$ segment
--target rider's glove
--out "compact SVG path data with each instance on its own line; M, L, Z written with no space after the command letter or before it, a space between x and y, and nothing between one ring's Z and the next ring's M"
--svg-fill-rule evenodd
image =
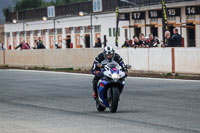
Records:
M95 71L95 75L99 76L100 72L101 71Z

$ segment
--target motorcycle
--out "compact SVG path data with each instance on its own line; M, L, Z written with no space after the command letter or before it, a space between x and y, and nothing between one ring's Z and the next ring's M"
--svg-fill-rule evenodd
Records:
M110 109L110 112L114 113L117 111L119 99L124 87L125 83L125 79L127 76L125 72L123 70L121 66L118 63L114 62L114 61L104 65L102 64L98 64L98 65L101 69L100 76L100 80L98 81L97 88L98 94L98 98L96 98L96 107L98 111L105 111L107 107L108 108ZM126 69L130 69L132 67L129 65L125 65Z

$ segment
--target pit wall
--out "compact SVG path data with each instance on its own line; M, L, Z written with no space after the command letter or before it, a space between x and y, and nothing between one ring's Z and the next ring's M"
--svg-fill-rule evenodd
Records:
M3 51L0 51L0 65L3 65L4 63L4 56L3 53L4 55Z
M123 49L117 49L116 52L121 55L124 60L125 64L129 64L132 66L132 70L150 72L148 71L154 72L173 73L171 72L180 73L200 74L200 48L152 48L146 49L140 48L136 49L132 48L125 48ZM103 51L103 49L88 49L70 49L48 50L17 50L5 51L5 57L3 51L0 51L0 65L7 65L11 67L38 67L61 68L69 68L71 67L79 69L88 70L90 69L94 60L97 55Z

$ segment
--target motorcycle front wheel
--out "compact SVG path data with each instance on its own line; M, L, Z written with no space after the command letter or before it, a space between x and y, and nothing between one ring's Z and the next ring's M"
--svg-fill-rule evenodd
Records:
M117 87L113 87L111 90L111 93L110 106L109 110L110 108L110 112L115 113L117 111L119 98L119 89Z

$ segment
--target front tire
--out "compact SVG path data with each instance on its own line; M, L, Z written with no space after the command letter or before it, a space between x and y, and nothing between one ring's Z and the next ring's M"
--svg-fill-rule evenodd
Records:
M111 103L110 108L110 112L115 113L117 111L119 98L119 89L117 87L113 87L111 93L111 98L110 105Z
M100 104L98 99L96 99L96 107L98 111L105 111L106 107L105 107Z

